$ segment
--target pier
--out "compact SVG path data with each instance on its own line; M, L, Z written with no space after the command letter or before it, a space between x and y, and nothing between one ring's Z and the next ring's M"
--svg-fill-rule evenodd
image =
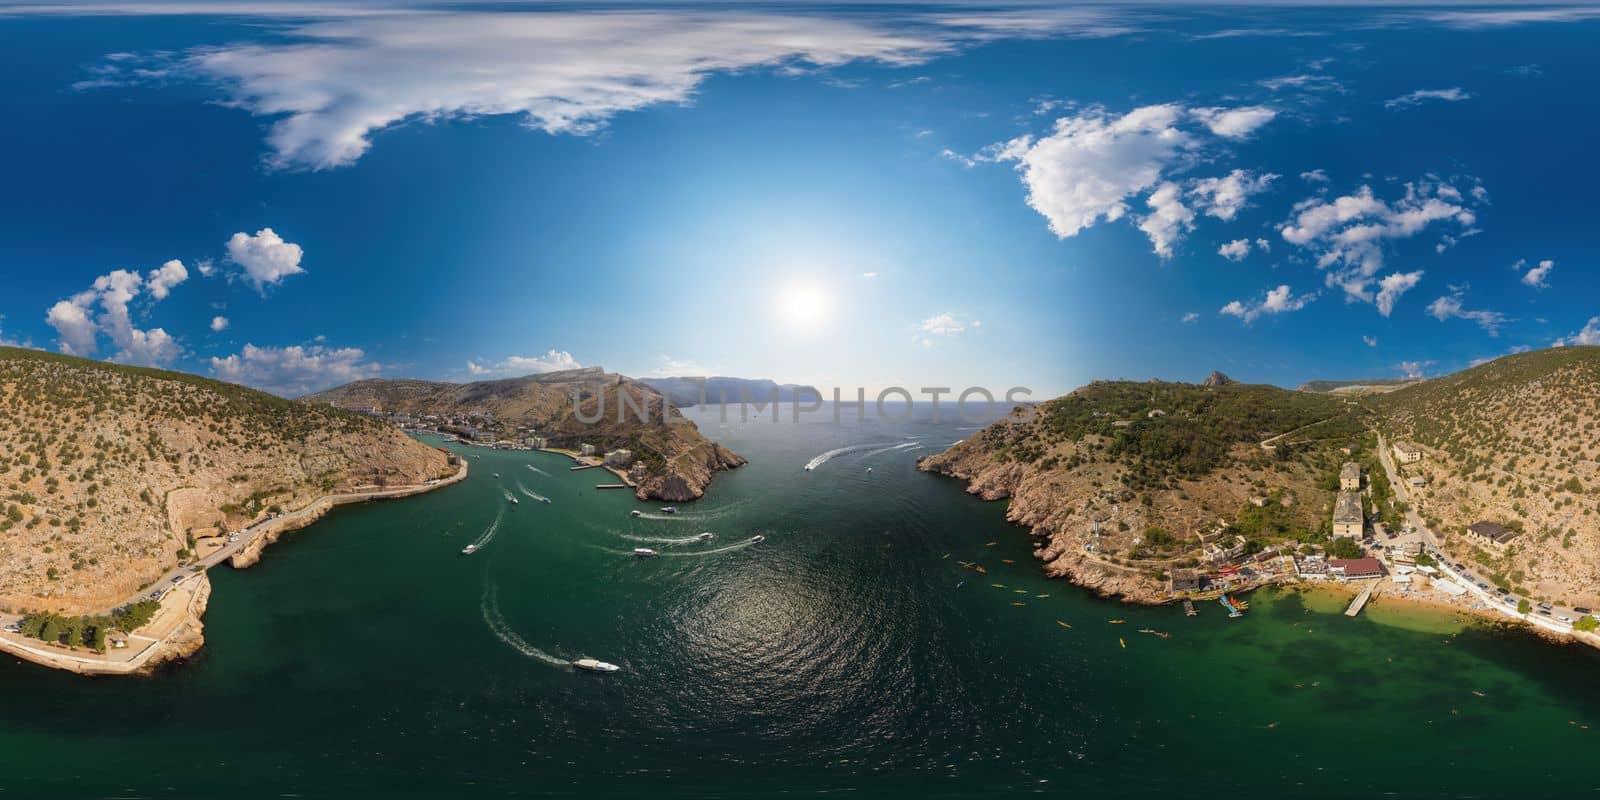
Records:
M1190 617L1197 616L1198 613L1191 599L1185 599L1183 602L1183 606L1185 615Z
M570 471L579 471L601 467L604 465L596 463L597 464L583 464L575 466L569 468Z
M625 483L608 483L606 484L599 484L594 487L597 489L627 489L632 487Z
M1372 596L1378 584L1376 581L1368 583L1352 602L1344 613L1349 617L1354 617L1358 615Z

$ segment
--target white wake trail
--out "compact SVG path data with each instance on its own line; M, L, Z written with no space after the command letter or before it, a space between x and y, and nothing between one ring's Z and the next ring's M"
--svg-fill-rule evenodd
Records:
M503 519L506 509L502 507L497 515L495 519L472 545L474 550L480 550L490 542L494 537Z
M506 621L500 611L497 600L497 585L491 581L486 583L481 605L483 619L498 639L524 655L557 667L571 667L571 662L552 655L530 644L514 631Z
M517 485L520 492L524 495L540 502L549 503L549 499L537 493L530 490L519 482Z
M811 459L804 467L807 471L813 470L838 456L854 452L878 447L879 443L869 443L847 446L833 449L825 452Z

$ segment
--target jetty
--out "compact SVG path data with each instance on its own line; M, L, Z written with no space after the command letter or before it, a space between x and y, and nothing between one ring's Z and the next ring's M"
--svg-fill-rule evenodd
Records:
M604 465L596 463L594 464L582 464L568 468L571 471L579 471L596 468L603 466Z
M1190 617L1197 616L1198 613L1191 599L1183 599L1183 606L1185 615Z
M608 483L606 484L599 484L594 487L597 489L627 489L632 487L625 483Z
M1357 616L1371 598L1378 584L1376 581L1368 583L1354 599L1344 613L1349 617L1353 617Z

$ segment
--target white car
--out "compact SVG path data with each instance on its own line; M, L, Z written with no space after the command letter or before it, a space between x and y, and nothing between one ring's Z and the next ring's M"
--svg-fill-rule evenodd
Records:
M1555 618L1562 623L1572 624L1573 620L1566 616L1562 615Z

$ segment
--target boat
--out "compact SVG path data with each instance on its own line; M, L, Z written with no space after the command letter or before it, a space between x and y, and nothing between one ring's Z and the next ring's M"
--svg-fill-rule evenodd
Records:
M574 667L594 672L610 673L619 671L621 669L617 665L591 658L585 657L571 662Z
M1119 643L1123 649L1126 649L1127 645L1126 644L1125 639L1119 638Z
M1061 627L1066 629L1070 629L1073 627L1068 623L1060 620L1056 620L1057 624Z
M515 506L520 504L519 500L514 497L507 498L511 504Z
M873 471L872 467L867 467L865 471L870 474Z
M638 510L632 510L630 513L631 516L636 518L642 516L642 512Z
M1118 618L1120 619L1113 619L1107 620L1108 624L1125 624L1127 620Z
M974 570L980 574L986 574L987 570L983 566L979 565L975 565Z
M764 541L764 535L755 535L750 538L749 541L751 544L758 543Z
M479 545L475 543L469 544L464 547L461 552L464 555L470 555L474 553L479 549Z
M678 509L674 506L668 506L660 509L661 513L668 514L673 514L677 513Z
M1015 564L1015 560L1011 559L1002 559L1002 564L1011 565Z
M960 588L966 584L964 580L957 583L955 588Z
M1231 601L1228 595L1224 594L1219 597L1219 603L1225 607L1228 611L1229 618L1237 618L1243 616L1243 611L1238 608L1235 603Z
M641 547L633 549L632 554L633 556L641 558L648 558L657 556L659 552L650 548Z
M500 478L500 474L498 473L494 473L493 476L495 478Z
M1027 605L1023 602L1015 602L1015 601L1010 604L1015 607L1021 607Z
M692 538L696 541L704 542L713 539L716 535L712 532L703 532Z
M1141 628L1137 632L1153 635L1163 639L1170 638L1170 634L1166 632L1156 630L1147 628Z

